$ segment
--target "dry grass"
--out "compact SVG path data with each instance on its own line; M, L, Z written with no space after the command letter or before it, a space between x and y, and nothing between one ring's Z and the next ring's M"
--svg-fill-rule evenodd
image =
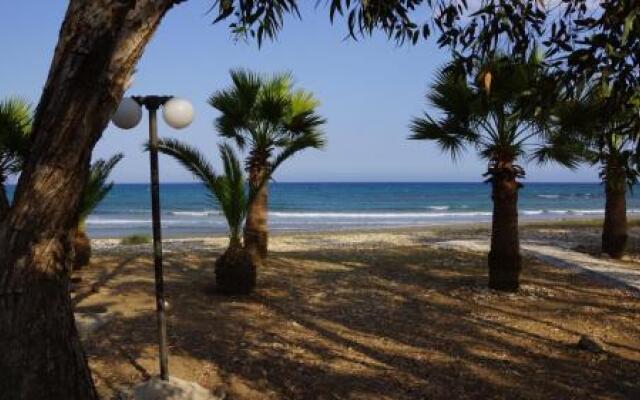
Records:
M486 290L485 259L476 255L431 249L428 245L361 247L276 253L260 272L258 292L246 298L228 298L207 294L207 288L214 279L212 268L217 252L177 252L167 256L167 291L170 303L169 332L171 347L170 371L174 375L228 394L228 399L571 399L607 399L640 398L640 301L623 291L604 287L569 272L552 268L533 260L526 260L522 291L517 294L499 294ZM84 285L96 285L97 292L84 292L78 309L107 309L118 314L113 323L95 333L86 345L95 379L103 398L112 398L121 389L157 373L152 261L148 256L109 253L96 258L90 268L82 272ZM598 338L605 346L606 354L594 354L577 349L574 344L583 333Z

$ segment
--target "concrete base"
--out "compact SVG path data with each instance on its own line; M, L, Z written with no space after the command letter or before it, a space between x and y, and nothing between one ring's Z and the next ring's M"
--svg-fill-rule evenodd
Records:
M218 397L212 395L210 391L193 382L184 381L178 378L172 377L167 381L162 380L158 377L155 377L145 382L139 384L134 387L132 393L132 398L136 400L222 400Z

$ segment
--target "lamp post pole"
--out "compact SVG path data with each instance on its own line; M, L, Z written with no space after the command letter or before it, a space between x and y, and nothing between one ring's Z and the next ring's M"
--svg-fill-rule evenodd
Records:
M171 96L134 96L123 99L112 117L113 124L122 129L131 129L139 123L142 117L142 106L149 111L149 145L151 193L153 238L155 282L156 308L159 340L160 370L160 376L162 380L169 380L168 365L168 353L166 319L165 311L166 305L164 294L163 265L159 184L158 149L157 118L157 112L162 106L164 119L167 124L176 129L181 129L186 127L192 122L194 114L193 107L187 100Z
M162 380L168 380L169 375L168 368L168 351L164 291L162 245L159 182L158 149L157 118L157 110L172 97L169 96L134 96L133 99L141 106L145 107L149 113L149 145L151 192L152 214L153 245L154 255L156 308L159 339L160 376Z

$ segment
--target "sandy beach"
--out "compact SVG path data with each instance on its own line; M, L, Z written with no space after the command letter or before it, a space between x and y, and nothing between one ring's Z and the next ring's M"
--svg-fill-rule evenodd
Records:
M627 399L640 397L640 385L637 379L640 366L640 299L635 292L572 269L563 269L526 254L520 293L503 294L487 290L486 260L481 251L441 247L439 242L488 240L489 226L485 224L387 230L276 234L270 239L271 257L259 272L257 292L247 297L226 298L212 293L214 260L226 246L226 237L171 239L165 242L166 291L169 301L170 374L196 382L227 399L571 399ZM93 240L94 256L91 265L75 275L81 280L73 287L77 313L102 315L108 322L87 337L85 343L96 385L103 398L123 398L127 388L158 373L151 245L123 246L118 239ZM597 221L561 221L523 224L521 242L545 244L597 256L600 231ZM630 255L618 265L634 272L640 268L640 229L635 221L630 229ZM601 353L582 349L576 345L582 336L589 336L603 347Z

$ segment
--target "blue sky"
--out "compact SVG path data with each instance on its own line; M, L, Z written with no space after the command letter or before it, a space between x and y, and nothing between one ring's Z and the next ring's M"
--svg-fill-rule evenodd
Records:
M130 94L171 94L191 99L196 111L196 119L190 127L181 131L172 130L161 121L160 134L164 137L178 137L200 148L217 165L216 144L219 140L212 126L217 113L205 103L210 93L229 84L228 69L242 67L264 72L292 71L300 86L313 91L322 102L320 113L329 120L326 129L328 145L323 151L310 150L283 165L276 176L277 181L478 181L486 167L470 150L455 165L431 143L407 141L409 119L424 110L424 94L434 72L449 57L446 52L437 48L433 40L416 46L399 47L379 35L357 42L345 40L346 28L342 19L333 28L328 21L328 12L324 7L303 9L303 20L288 19L278 41L268 42L260 49L253 43L235 42L224 23L211 25L212 15L206 13L212 2L208 0L190 0L169 12L142 57ZM17 95L36 103L44 84L67 3L63 1L22 0L0 3L0 96ZM95 149L94 157L106 157L118 151L124 152L125 158L114 171L113 178L118 182L146 182L148 178L148 160L140 148L147 135L146 121L132 131L122 131L110 125ZM531 163L527 167L528 181L597 181L597 170L585 167L574 173L555 166L538 167ZM161 157L161 179L166 182L192 181L190 175L169 158Z

